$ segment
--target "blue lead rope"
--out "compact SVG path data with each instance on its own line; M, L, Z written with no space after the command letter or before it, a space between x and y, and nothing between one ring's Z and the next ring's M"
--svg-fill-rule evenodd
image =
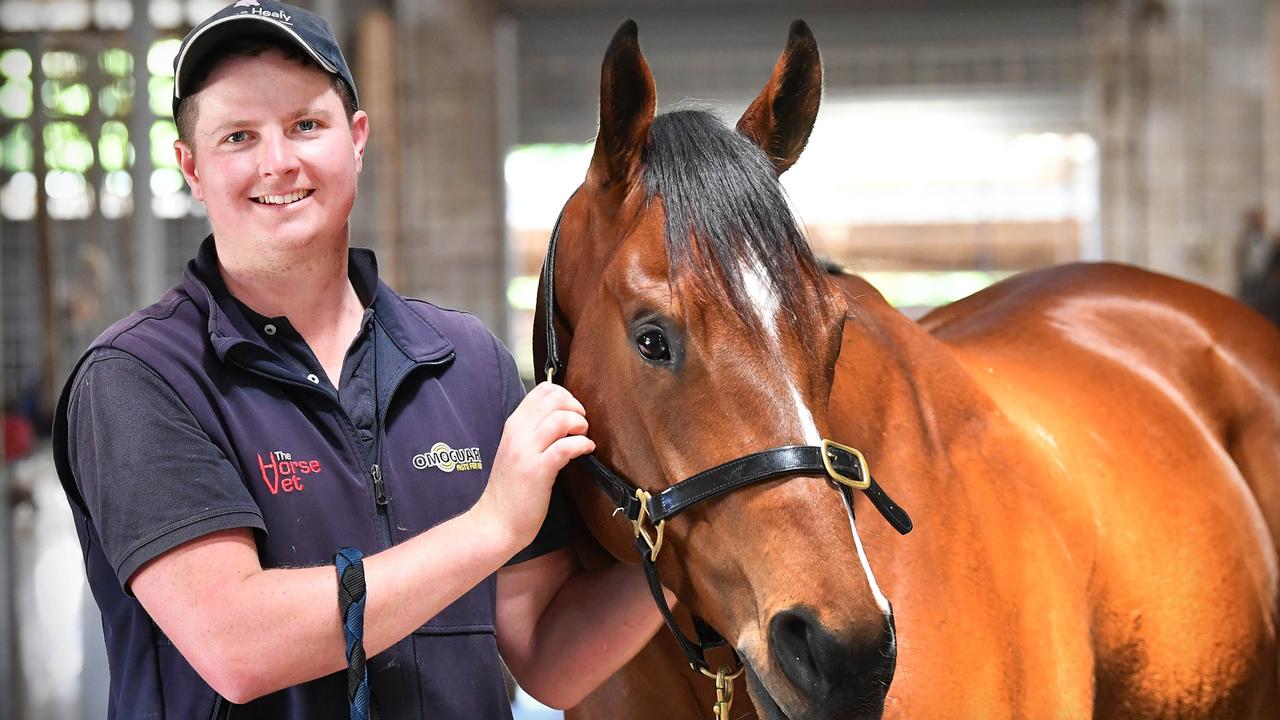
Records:
M343 623L348 671L348 695L350 706L350 720L371 720L371 712L365 652L363 644L365 607L367 598L361 551L353 548L341 548L335 556L335 564L338 577L338 604Z

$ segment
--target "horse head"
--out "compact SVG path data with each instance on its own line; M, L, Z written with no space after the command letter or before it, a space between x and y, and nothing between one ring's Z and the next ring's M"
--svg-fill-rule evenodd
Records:
M823 274L787 204L777 177L796 161L812 130L821 95L822 73L816 42L805 23L797 21L767 84L732 130L704 111L679 111L655 117L655 86L630 21L614 35L602 65L599 132L586 178L563 210L549 254L537 323L554 322L556 339L545 340L535 331L535 353L543 363L550 342L566 361L561 380L585 405L601 462L652 495L708 468L770 448L819 445L827 434L826 414L847 306ZM746 666L749 692L764 718L879 717L897 653L891 608L875 582L845 498L820 471L784 475L715 497L669 520L656 566L686 608L726 638ZM615 557L635 562L634 532L589 480L568 473L570 490L592 534Z

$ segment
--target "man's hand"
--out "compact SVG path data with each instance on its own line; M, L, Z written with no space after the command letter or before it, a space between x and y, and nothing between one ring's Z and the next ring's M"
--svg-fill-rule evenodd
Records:
M559 471L572 459L595 451L594 443L585 436L588 426L583 406L563 387L545 381L535 387L507 419L485 491L471 511L486 526L507 534L515 552L532 542L543 522L548 508L551 488Z

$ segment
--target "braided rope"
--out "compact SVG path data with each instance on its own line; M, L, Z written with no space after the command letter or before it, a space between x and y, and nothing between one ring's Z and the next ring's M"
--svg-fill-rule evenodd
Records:
M343 624L348 665L348 697L350 705L350 720L370 720L370 701L365 652L363 645L365 603L367 599L361 552L353 548L341 548L335 556L335 564L338 576L338 605Z

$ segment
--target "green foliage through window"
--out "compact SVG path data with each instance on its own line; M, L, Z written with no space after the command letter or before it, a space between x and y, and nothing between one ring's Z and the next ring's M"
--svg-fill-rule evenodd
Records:
M151 189L154 194L161 197L181 192L185 186L185 180L180 171L175 168L160 168L153 171L151 182Z
M49 50L34 58L28 51L15 48L0 50L0 169L16 176L34 172L38 137L47 172L43 181L52 198L56 191L71 198L85 192L87 177L96 163L102 168L102 192L126 202L134 187L130 171L134 166L136 152L149 152L154 170L148 182L157 196L183 192L185 184L171 149L178 133L171 119L172 63L181 39L169 38L154 42L144 58L118 46L87 54L65 49ZM137 103L144 103L140 109L152 115L145 137L130 136L130 117ZM147 87L137 87L134 78L135 62L145 62L148 73ZM43 127L30 123L39 102L45 113ZM102 120L100 132L94 133L85 120L91 116ZM39 88L33 84L35 70L42 74ZM105 201L102 210L109 217L119 216L108 211Z
M155 115L163 117L172 117L173 76L153 76L149 79L149 105L151 112Z
M108 121L103 124L101 135L98 146L100 164L105 171L122 170L133 165L133 149L128 140L128 130L126 125L119 121Z
M155 42L148 53L147 62L148 69L153 76L173 76L173 62L181 42L179 38L170 38Z
M82 117L87 115L92 100L92 96L86 83L74 83L56 80L46 80L42 87L42 98L45 107L57 115Z
M102 70L109 75L118 78L128 78L132 76L133 68L133 57L128 51L122 48L112 48L102 51L99 55L99 65Z
M17 49L11 49L0 52L0 75L10 78L30 77L33 67L31 57L25 50Z
M46 77L57 80L70 80L82 76L86 69L85 59L81 54L71 51L48 51L42 57L42 67Z
M29 125L25 123L18 123L3 137L3 164L4 170L11 173L30 172L33 168L33 150L34 136Z
M0 88L0 115L10 119L24 119L30 117L33 111L32 82L29 77L9 77Z
M131 110L134 92L134 83L132 78L123 78L115 81L99 89L99 108L106 117L126 117Z
M83 173L93 165L94 159L93 145L78 125L68 121L49 122L44 128L43 137L45 145L45 162L50 171L63 170Z
M174 155L173 144L177 139L176 125L170 120L161 120L153 123L150 130L151 158L155 168L170 168L177 169L177 163Z

